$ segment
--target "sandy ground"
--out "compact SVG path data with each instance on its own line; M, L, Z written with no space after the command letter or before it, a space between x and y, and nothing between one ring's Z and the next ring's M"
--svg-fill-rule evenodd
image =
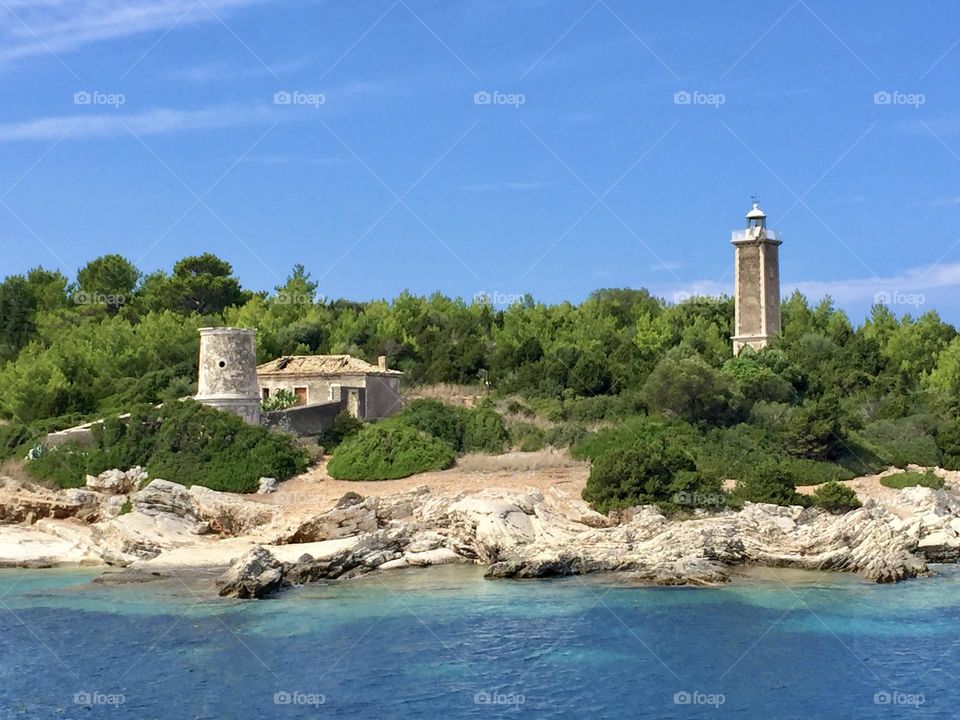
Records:
M492 487L510 489L523 489L533 488L543 491L552 486L560 486L569 494L579 498L589 474L589 464L573 460L563 452L544 451L531 453L512 452L497 456L468 455L459 459L452 469L425 473L402 479L383 481L345 481L332 479L326 471L326 460L306 473L281 483L277 492L269 495L247 495L245 499L281 506L291 510L325 510L331 508L345 493L354 492L364 496L380 496L398 493L425 484L433 493L466 491L473 492Z

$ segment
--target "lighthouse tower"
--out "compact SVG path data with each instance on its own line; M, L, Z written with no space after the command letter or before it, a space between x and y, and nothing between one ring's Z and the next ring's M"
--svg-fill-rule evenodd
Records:
M733 340L733 351L736 356L746 345L756 350L763 349L781 328L779 266L778 254L781 241L777 233L766 228L766 215L759 207L755 198L751 209L746 215L746 229L732 232L732 240L735 250L735 325Z

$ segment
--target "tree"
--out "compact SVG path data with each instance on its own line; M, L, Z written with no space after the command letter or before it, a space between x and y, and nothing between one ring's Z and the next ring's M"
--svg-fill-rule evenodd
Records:
M842 456L846 449L846 432L843 425L839 398L831 393L818 400L807 400L791 414L784 432L786 442L791 453L799 457L816 460L831 460Z
M856 494L848 485L835 481L830 481L817 488L813 495L814 504L832 513L844 513L861 507L861 503Z
M796 493L796 483L795 478L785 464L775 461L765 461L754 467L752 471L739 481L734 494L739 500L760 503L768 503L787 506L791 505L804 504L804 499Z
M651 410L667 416L680 418L694 424L706 425L726 425L737 421L743 414L743 400L732 378L713 368L698 355L683 357L676 353L668 353L649 376L642 390L643 400Z
M75 303L81 304L106 305L110 312L115 312L120 306L124 305L132 294L141 277L141 272L130 262L118 254L108 254L91 261L78 271L77 278L79 289L74 295Z
M0 285L0 359L7 360L15 358L20 351L37 333L34 318L37 307L37 300L34 290L22 275L13 275L6 278Z
M170 277L152 276L150 280L150 290L157 293L163 307L183 313L196 313L200 315L221 314L227 307L242 305L252 295L242 290L239 281L232 274L232 265L210 253L200 255L183 258L174 265L173 273Z

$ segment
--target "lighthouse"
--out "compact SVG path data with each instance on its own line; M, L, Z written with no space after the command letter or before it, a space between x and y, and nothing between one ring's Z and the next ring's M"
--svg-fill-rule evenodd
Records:
M731 241L735 249L735 327L732 339L734 355L738 355L745 346L757 350L764 348L781 329L779 266L779 247L782 242L776 232L767 228L767 217L754 198L751 209L746 215L746 228L732 233Z

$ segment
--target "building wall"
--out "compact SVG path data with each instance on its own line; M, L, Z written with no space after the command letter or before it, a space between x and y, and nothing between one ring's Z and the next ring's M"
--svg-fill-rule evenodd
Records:
M370 376L367 378L366 409L365 416L370 419L386 418L400 411L401 407L399 388L399 378L395 376Z
M762 295L761 280L761 274L760 243L741 245L736 246L737 278L736 299L737 319L735 332L737 336L757 336L762 334L762 316L761 299Z
M343 402L334 402L290 408L284 410L261 413L261 423L267 428L289 432L301 437L308 437L318 435L332 425L335 418L343 408Z
M736 355L745 345L760 350L767 345L771 337L779 333L781 328L778 243L774 241L758 241L754 242L739 242L735 244L735 293L736 313L733 349Z
M357 390L355 406L358 418L377 419L396 413L400 409L399 396L399 380L395 377L352 375L309 377L295 378L259 376L260 390L268 389L271 396L281 389L294 393L296 388L304 386L307 390L306 404L312 404L343 401L347 403L352 390Z

